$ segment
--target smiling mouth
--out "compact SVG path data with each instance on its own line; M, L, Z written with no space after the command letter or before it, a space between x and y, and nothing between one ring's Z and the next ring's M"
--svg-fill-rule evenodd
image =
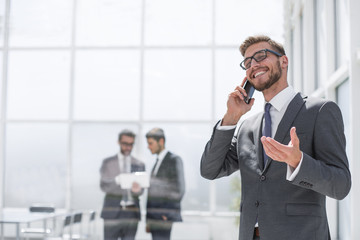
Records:
M255 78L266 73L266 71L258 71L260 72L256 72L253 76L253 78Z

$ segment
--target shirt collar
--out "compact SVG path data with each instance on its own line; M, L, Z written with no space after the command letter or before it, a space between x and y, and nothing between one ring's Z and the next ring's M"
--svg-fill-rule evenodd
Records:
M269 103L278 111L280 112L285 106L287 106L290 101L295 97L296 93L292 87L290 86L288 86L288 87L284 89L271 99Z
M117 155L119 160L125 159L126 156L124 155L120 152L119 151L118 155ZM130 155L129 156L130 158Z
M162 161L168 152L168 150L167 149L163 149L158 155L158 159Z

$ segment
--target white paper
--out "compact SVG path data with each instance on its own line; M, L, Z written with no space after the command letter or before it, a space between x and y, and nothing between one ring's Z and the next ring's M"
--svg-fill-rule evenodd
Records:
M122 173L118 176L119 178L119 182L121 186L121 188L126 189L131 189L132 187L133 182L135 182L139 184L142 188L148 188L149 186L149 177L147 173L145 172L136 172L134 173Z

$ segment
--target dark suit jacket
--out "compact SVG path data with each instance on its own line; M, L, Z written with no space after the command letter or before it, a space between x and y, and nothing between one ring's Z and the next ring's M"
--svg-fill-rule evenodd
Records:
M141 217L139 207L139 196L143 193L143 189L139 194L132 194L135 205L136 206L124 209L120 207L120 202L122 199L124 194L127 194L127 190L120 187L115 181L115 177L120 174L119 163L117 155L104 159L100 171L101 178L100 183L101 190L106 193L105 195L103 207L101 213L101 217L104 219L124 219L122 218L136 219L140 220ZM145 171L145 164L131 156L131 172L138 172Z
M150 188L148 189L147 212L147 220L151 219L156 220L162 220L162 215L167 217L168 221L173 222L182 221L181 214L181 205L180 203L185 191L185 186L183 166L182 159L178 156L170 152L168 152L164 158L155 176L151 176L150 183Z
M238 134L232 141L234 130L224 131L215 129L211 139L207 144L201 160L201 173L205 178L213 179L232 174L236 170L240 169L242 185L240 227L239 239L244 240L253 239L254 225L258 220L261 240L288 239L321 240L330 239L325 204L326 196L337 199L342 199L350 192L351 180L345 148L344 126L340 110L335 103L321 99L303 99L298 93L290 103L279 125L274 139L284 144L288 144L290 140L290 128L295 125L297 134L300 140L300 149L303 153L303 161L299 172L293 182L286 181L287 164L269 159L265 167L263 166L262 145L260 141L262 126L263 112L246 120L241 124Z

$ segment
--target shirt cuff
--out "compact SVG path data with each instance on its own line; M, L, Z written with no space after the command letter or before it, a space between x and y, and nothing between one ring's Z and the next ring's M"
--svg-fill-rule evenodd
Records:
M287 165L287 174L286 179L289 181L293 181L297 175L301 167L301 166L303 159L303 152L301 152L301 159L298 165L295 169L289 165Z
M217 124L216 129L219 130L230 130L235 129L237 125L222 126L221 123L222 125L222 120Z

